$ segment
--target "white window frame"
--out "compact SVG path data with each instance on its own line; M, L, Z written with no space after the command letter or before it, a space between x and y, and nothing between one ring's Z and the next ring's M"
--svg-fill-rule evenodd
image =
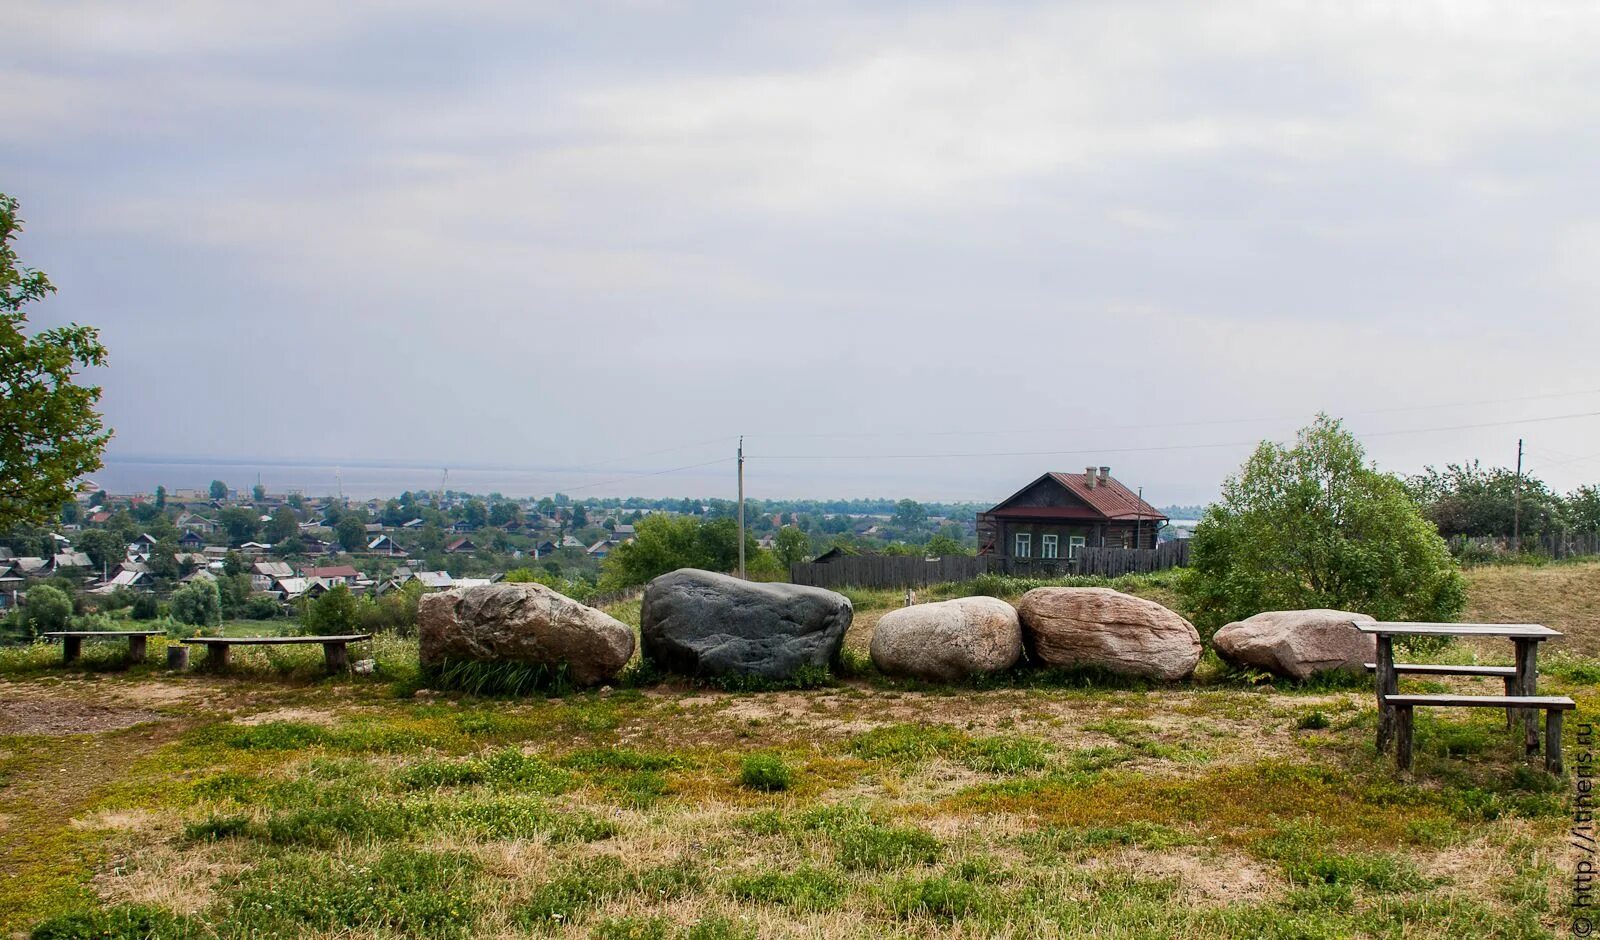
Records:
M1074 559L1078 557L1078 550L1086 546L1086 536L1081 536L1073 535L1068 537L1068 559Z
M1045 534L1041 536L1041 553L1040 557L1044 559L1057 559L1059 556L1059 537L1055 534Z
M1024 533L1015 533L1014 538L1014 557L1021 558L1027 558L1031 557L1031 550L1032 544L1031 533L1022 532Z

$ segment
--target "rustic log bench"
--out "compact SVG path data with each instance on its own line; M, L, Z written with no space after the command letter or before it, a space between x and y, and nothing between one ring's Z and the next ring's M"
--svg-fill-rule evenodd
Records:
M1516 693L1517 671L1515 667L1504 666L1451 665L1395 663L1392 668L1396 675L1440 676L1451 676L1481 678L1499 678L1503 679L1504 693L1507 697ZM1507 728L1513 727L1515 709L1508 708L1506 712ZM1364 663L1365 668L1368 673L1376 673L1377 663Z
M1525 709L1531 712L1545 710L1545 767L1553 774L1562 774L1561 737L1563 711L1575 709L1575 702L1566 696L1473 696L1430 694L1387 695L1384 703L1394 710L1396 719L1396 762L1400 769L1410 769L1412 761L1413 709L1418 706L1451 707L1487 707Z
M83 639L98 639L125 638L128 642L127 662L131 664L143 662L147 659L148 637L164 635L164 631L154 630L144 631L58 631L41 634L41 638L54 640L59 639L63 641L63 663L70 663L80 658Z
M322 644L329 673L339 672L349 668L347 644L372 640L372 634L350 635L322 636L232 637L195 637L182 641L187 644L206 647L207 651L203 666L213 669L222 669L229 664L229 654L232 647L238 645L291 645Z
M1540 624L1460 624L1351 621L1360 632L1374 635L1377 656L1375 665L1377 702L1379 709L1377 748L1381 753L1392 743L1396 710L1386 704L1387 698L1398 694L1398 674L1393 654L1393 640L1398 637L1469 638L1499 638L1512 640L1514 647L1514 676L1511 688L1517 696L1537 696L1537 650L1540 643L1563 635ZM1519 720L1523 723L1526 748L1528 755L1538 753L1537 709L1513 707L1513 725Z

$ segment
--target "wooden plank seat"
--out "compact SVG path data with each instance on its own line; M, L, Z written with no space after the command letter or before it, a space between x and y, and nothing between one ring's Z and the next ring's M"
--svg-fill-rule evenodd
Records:
M209 668L220 669L228 666L231 647L238 645L296 645L319 644L323 645L328 672L332 673L346 670L349 665L347 646L351 643L362 642L372 639L373 634L354 634L350 635L315 636L235 637L195 637L184 640L185 644L203 646L208 651L203 664Z
M128 642L127 662L131 664L145 661L147 657L149 637L165 635L163 630L140 630L138 631L54 631L41 634L41 638L54 640L59 639L63 641L63 663L70 663L78 659L81 654L83 640L88 639L108 639L125 638Z
M1400 769L1409 769L1412 761L1413 711L1415 707L1486 707L1545 711L1545 767L1553 774L1562 774L1561 737L1563 712L1575 708L1575 702L1566 696L1536 696L1510 695L1484 696L1436 694L1385 695L1384 703L1395 710L1397 720L1396 735L1396 761Z
M1502 678L1505 695L1513 695L1516 691L1515 687L1517 672L1514 666L1452 665L1397 663L1392 667L1396 675L1441 676L1453 676L1479 678ZM1506 712L1507 729L1513 727L1516 709L1508 708ZM1364 663L1366 671L1373 674L1377 669L1377 663Z

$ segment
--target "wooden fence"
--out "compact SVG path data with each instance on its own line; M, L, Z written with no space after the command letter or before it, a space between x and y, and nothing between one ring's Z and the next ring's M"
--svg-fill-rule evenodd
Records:
M1190 539L1179 539L1158 544L1154 550L1142 550L1107 547L1103 548L1080 547L1075 561L1074 574L1110 577L1139 573L1148 573L1188 566Z
M969 580L990 571L991 556L947 556L931 560L916 556L884 555L842 556L824 564L800 563L791 565L790 576L791 583L830 588L850 587L871 588L908 588L937 583Z
M1524 537L1517 541L1507 537L1476 537L1454 536L1447 540L1453 555L1466 556L1469 561L1475 556L1479 558L1511 555L1521 553L1534 554L1557 560L1568 558L1600 555L1600 532L1560 532Z
M939 583L970 580L985 573L999 573L1018 577L1051 578L1078 575L1117 577L1128 574L1154 572L1187 565L1189 554L1189 539L1162 543L1154 550L1079 547L1076 559L1006 558L991 555L973 556L950 556L937 559L887 555L843 556L825 564L800 563L790 566L791 583L831 588L854 587L873 589L910 588Z

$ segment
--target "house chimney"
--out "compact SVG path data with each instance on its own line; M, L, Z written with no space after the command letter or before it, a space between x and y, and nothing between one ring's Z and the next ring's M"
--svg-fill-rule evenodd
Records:
M1098 474L1100 483L1103 484L1107 482L1109 476L1110 466L1100 466L1098 469Z
M1085 472L1086 484L1088 489L1093 489L1096 484L1096 468L1093 466L1087 466Z

